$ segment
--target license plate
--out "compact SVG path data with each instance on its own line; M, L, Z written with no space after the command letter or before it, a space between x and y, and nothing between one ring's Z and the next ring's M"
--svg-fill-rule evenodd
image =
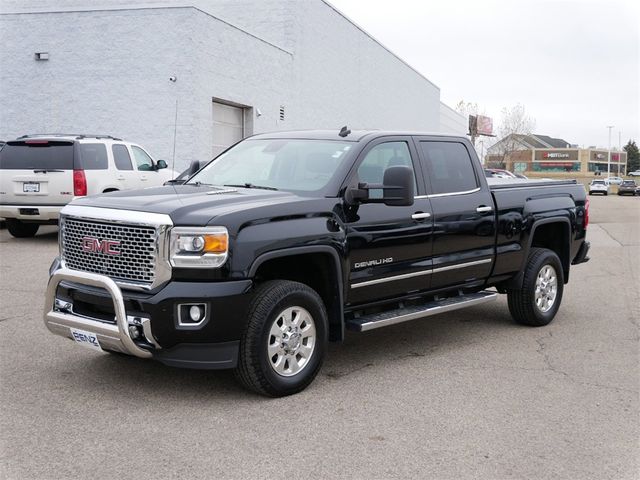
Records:
M82 346L96 350L102 350L100 345L96 334L87 331L75 329L71 328L71 333L75 341Z
M40 183L35 182L32 182L28 183L23 183L23 192L27 192L31 193L40 192Z

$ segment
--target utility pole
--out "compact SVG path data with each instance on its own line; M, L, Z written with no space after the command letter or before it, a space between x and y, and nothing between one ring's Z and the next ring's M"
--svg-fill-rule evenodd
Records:
M608 127L609 133L609 137L608 156L608 161L607 178L610 178L610 174L611 154L611 131L614 126L612 125L610 126L606 126L607 129Z
M621 130L619 130L618 157L618 176L620 176L620 165L622 158L622 154L621 135Z

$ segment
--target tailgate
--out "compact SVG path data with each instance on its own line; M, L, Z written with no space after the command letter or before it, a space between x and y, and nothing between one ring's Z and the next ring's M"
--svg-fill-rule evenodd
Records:
M15 205L62 205L68 203L73 197L74 143L67 141L38 140L9 141L0 151L0 203Z

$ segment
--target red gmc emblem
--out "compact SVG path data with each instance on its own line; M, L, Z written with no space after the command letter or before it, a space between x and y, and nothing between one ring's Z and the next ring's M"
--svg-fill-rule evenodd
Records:
M109 255L119 255L120 253L119 247L121 242L107 239L101 240L91 237L82 237L82 250L86 252L95 253L103 253Z

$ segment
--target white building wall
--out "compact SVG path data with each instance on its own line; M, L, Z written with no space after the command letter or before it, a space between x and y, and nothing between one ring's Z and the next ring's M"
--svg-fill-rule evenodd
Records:
M439 118L439 132L444 133L449 133L461 135L466 135L469 129L468 124L468 119L458 112L441 102L440 101Z
M192 8L172 8L114 11L0 15L2 64L0 82L0 139L10 139L23 134L41 132L106 133L140 143L158 158L172 160L176 99L178 103L178 118L176 136L176 157L180 168L193 159L211 158L212 96L218 94L229 100L241 100L262 105L265 113L261 119L265 129L274 124L278 108L290 87L287 73L291 68L291 55ZM34 52L49 51L50 61L34 61ZM171 76L178 77L175 83L168 81Z

